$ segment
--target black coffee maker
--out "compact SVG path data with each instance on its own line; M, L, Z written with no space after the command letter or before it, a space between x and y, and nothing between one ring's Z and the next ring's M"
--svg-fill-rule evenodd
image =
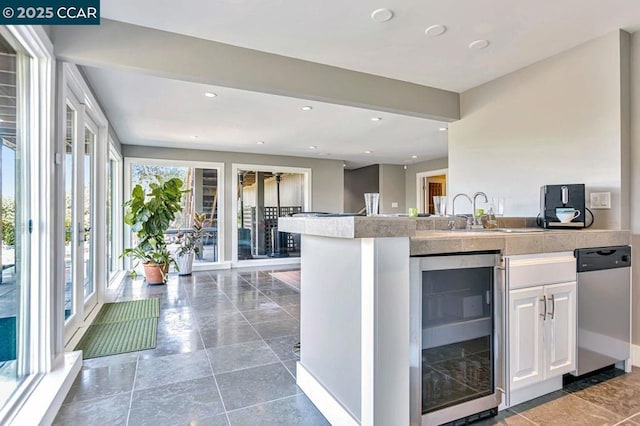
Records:
M540 192L540 216L541 226L548 229L566 229L585 228L585 184L567 184L565 185L546 185L541 187Z

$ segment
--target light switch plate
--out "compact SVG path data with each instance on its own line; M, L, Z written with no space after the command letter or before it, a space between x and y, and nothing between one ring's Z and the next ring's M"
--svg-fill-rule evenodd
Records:
M590 193L590 205L592 209L611 209L611 192L599 192L597 193Z
M391 205L392 208L398 208L398 202L392 202Z

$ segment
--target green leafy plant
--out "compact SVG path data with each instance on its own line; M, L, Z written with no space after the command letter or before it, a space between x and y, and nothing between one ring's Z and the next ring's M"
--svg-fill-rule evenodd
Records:
M145 264L156 264L161 266L162 274L164 279L166 267L172 264L176 264L167 249L164 234L171 224L175 220L176 214L182 211L181 199L183 194L190 191L182 189L183 181L178 178L172 178L165 182L159 181L149 184L149 191L146 195L141 185L137 185L133 188L130 200L124 203L125 211L124 221L137 236L137 246L123 250L123 256L129 256L135 261ZM135 276L135 272L131 274Z
M193 252L197 255L199 255L201 248L202 239L212 235L205 231L204 228L206 224L206 217L204 213L194 212L193 221L191 232L179 233L177 236L177 243L179 244L178 255L186 255Z

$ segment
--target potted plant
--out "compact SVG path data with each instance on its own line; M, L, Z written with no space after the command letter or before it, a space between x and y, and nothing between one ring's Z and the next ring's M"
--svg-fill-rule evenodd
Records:
M206 221L206 217L204 213L194 212L192 229L189 232L179 233L177 237L177 242L179 245L177 252L177 262L179 275L189 275L192 273L194 257L195 255L199 255L203 249L202 244L202 239L211 235L204 230Z
M131 199L124 203L125 211L124 222L129 225L137 237L137 246L123 250L123 256L130 256L136 263L134 269L141 261L144 267L145 277L148 284L161 284L165 283L170 264L175 263L168 250L164 234L174 220L176 213L182 211L181 199L183 194L189 190L182 190L183 182L178 178L172 178L165 182L159 181L149 185L150 192L145 194L141 185L136 185L132 192Z

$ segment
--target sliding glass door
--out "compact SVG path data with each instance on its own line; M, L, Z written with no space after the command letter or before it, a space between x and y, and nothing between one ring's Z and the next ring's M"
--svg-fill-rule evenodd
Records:
M132 159L125 159L125 164L128 183L125 196L129 195L133 186L140 184L146 192L150 183L156 182L158 178L164 181L173 178L180 178L184 183L183 189L190 191L183 195L182 201L183 211L178 214L165 235L169 250L175 253L178 249L178 235L191 232L193 225L194 213L204 214L205 221L204 226L205 236L199 243L199 249L194 260L194 269L205 269L211 265L221 262L223 227L222 215L223 189L223 183L222 164L217 163L182 161L171 161L155 159ZM135 235L130 235L127 242L130 246L136 244Z
M278 218L310 210L310 194L311 170L302 168L234 164L235 181L234 185L235 195L235 231L234 259L245 265L262 263L290 258L300 257L300 235L278 231Z
M7 40L0 36L0 196L1 200L0 213L1 219L0 274L0 408L30 371L29 332L30 327L29 236L31 225L28 221L29 213L29 183L27 178L28 142L27 112L29 107L29 97L28 76L30 57L15 50Z
M95 192L97 131L97 126L83 112L84 107L72 96L68 95L66 104L65 127L65 193L65 292L64 315L67 328L80 324L86 315L97 304L95 264Z

